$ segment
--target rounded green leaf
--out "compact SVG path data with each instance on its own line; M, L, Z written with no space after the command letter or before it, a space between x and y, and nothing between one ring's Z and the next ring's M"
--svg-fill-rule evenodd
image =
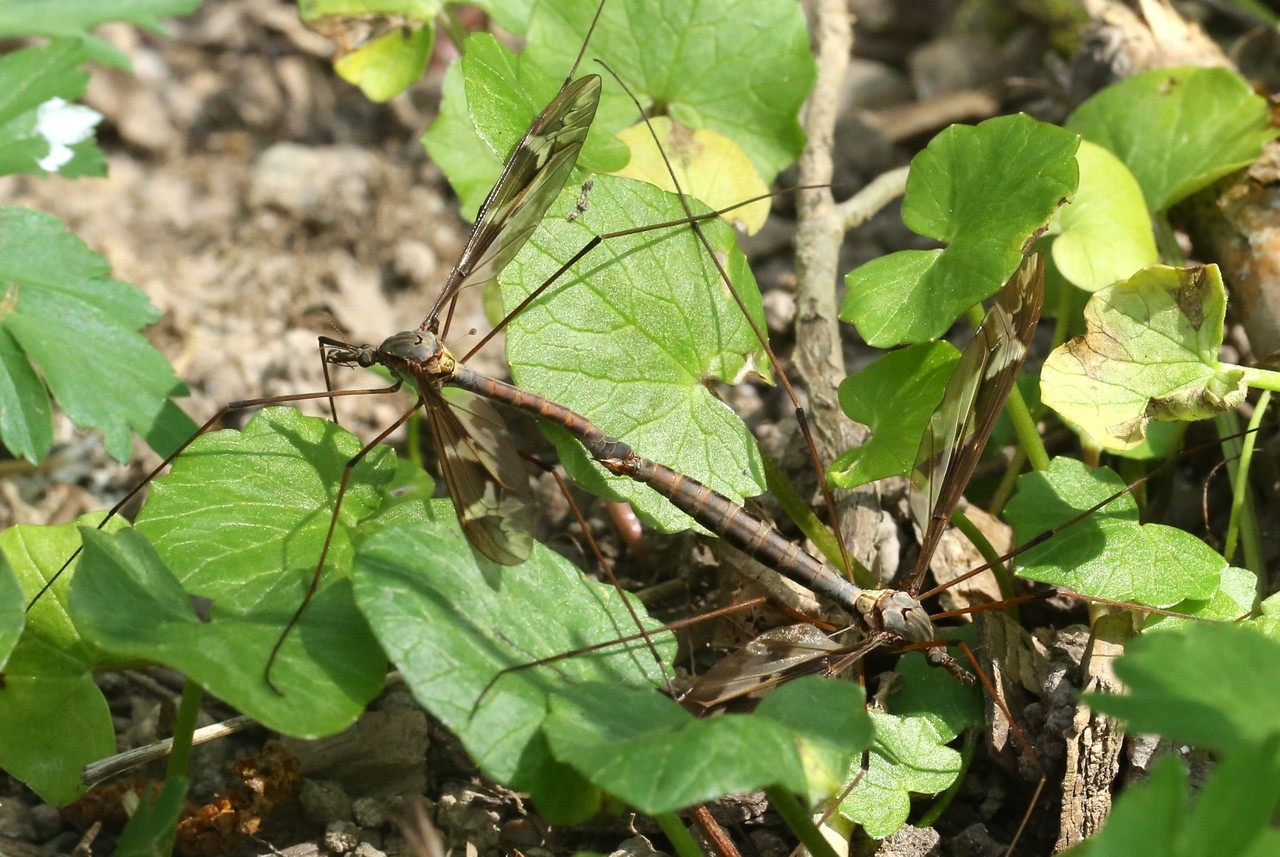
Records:
M508 355L517 385L585 414L606 432L631 444L638 452L708 484L736 500L763 491L764 475L755 441L739 418L709 391L710 380L734 381L767 368L759 341L721 281L720 274L694 234L684 226L605 240L511 322L507 336ZM610 177L596 178L586 212L578 212L576 187L563 192L534 236L501 277L504 306L509 310L548 279L566 258L586 246L594 234L680 219L685 214L675 197L644 183ZM632 502L642 514L666 530L690 527L689 519L647 488L624 478L606 478L574 440L552 433L568 471L589 490ZM760 328L764 328L758 288L728 226L717 220L702 226Z
M994 293L1021 262L1029 239L1045 228L1054 212L1074 195L1079 176L1075 158L1078 136L1020 114L992 119L975 126L952 126L940 134L913 160L902 210L904 223L915 232L948 245L941 251L902 251L867 263L846 276L848 291L840 312L840 319L854 323L867 343L880 347L923 341L943 335L962 311Z
M809 48L809 34L802 11L792 0L726 0L710 3L699 0L609 0L586 54L607 64L648 109L660 105L663 112L690 128L714 130L736 141L746 151L766 184L797 157L804 143L797 116L816 76ZM590 3L539 3L529 30L529 60L548 76L562 76L579 49L595 5ZM636 122L635 106L618 86L607 88L598 121L613 133Z
M1093 295L1085 309L1086 333L1055 349L1045 364L1041 378L1041 400L1106 446L1127 450L1141 442L1150 419L1179 420L1204 419L1242 403L1247 386L1242 370L1227 367L1218 360L1225 312L1225 291L1216 265L1183 269L1153 265Z
M1266 99L1254 93L1246 81L1226 68L1185 67L1147 71L1112 85L1082 104L1068 120L1067 127L1115 154L1136 177L1151 212L1160 213L1191 194L1258 158L1263 144L1277 135L1270 121Z
M584 686L575 694L555 699L545 727L553 753L594 783L644 813L655 814L671 812L729 794L747 793L778 784L798 794L830 794L839 788L839 775L870 739L871 724L862 706L862 692L856 684L813 676L788 683L769 695L756 712L697 719L669 699L649 690L624 690L596 684Z
M1107 506L1057 533L1052 539L1018 556L1018 576L1069 588L1086 595L1165 608L1187 599L1203 600L1214 596L1228 563L1200 540L1183 531L1159 524L1140 524L1137 507L1131 495L1124 492ZM1014 528L1018 543L1023 544L1084 512L1125 488L1123 480L1106 468L1091 470L1077 460L1055 457L1049 470L1020 476L1018 491L1008 505L1005 515Z
M1084 140L1076 154L1080 169L1079 188L1071 203L1059 209L1050 225L1049 232L1058 236L1051 247L1056 268L1074 285L1089 292L1095 292L1159 260L1149 214L1136 179L1116 157L1100 146Z
M92 558L102 566L95 577L78 583L77 622L93 625L96 636L116 652L171 664L254 718L292 735L318 735L348 726L381 685L385 660L353 603L348 577L358 524L378 511L395 469L390 449L376 447L353 471L315 598L286 640L270 676L284 696L273 693L263 678L268 656L303 598L320 559L343 468L363 444L328 421L304 417L290 409L271 409L258 414L242 432L220 431L198 439L153 486L136 528L154 547L154 552L138 539L98 545ZM194 612L190 596L210 601L207 622ZM153 622L138 624L138 615L155 615Z
M652 114L654 107L692 129L711 129L735 141L747 154L766 183L798 156L804 140L796 117L815 77L804 17L792 0L733 0L714 4L693 0L611 0L606 5L576 76L599 71L592 59L599 58L613 69ZM494 45L474 36L468 41L464 61L467 83L447 85L440 119L425 137L429 153L443 168L464 201L464 211L477 208L510 148L569 75L596 9L596 3L538 3L529 22L527 48L520 58L499 59ZM626 147L603 139L636 123L640 116L624 90L605 73L605 88L593 135L579 160L593 172L612 172L626 164ZM464 129L466 115L475 118L487 152L479 153L476 135ZM475 180L477 156L485 160L488 179ZM518 111L500 106L516 97L528 103ZM490 57L474 64L471 53L478 47Z
M302 602L304 588L296 578L281 574L277 588L260 593L255 605L224 606L225 599L213 599L208 616L156 554L150 543L135 529L111 535L85 529L85 555L71 590L70 605L79 628L117 655L168 664L252 718L273 729L305 738L331 734L349 726L381 688L385 662L352 601L349 579L322 586L291 633L270 673L279 695L267 685L264 675L269 655L294 611Z
M50 803L60 805L72 801L85 790L79 777L84 765L114 754L116 747L110 712L91 672L109 659L90 639L82 637L73 624L65 606L67 588L72 576L69 572L58 579L25 616L25 631L10 653L0 684L0 747L0 766ZM38 593L80 545L74 525L69 524L56 527L14 526L0 534L0 552L21 585L21 606Z
M922 654L906 655L899 664L899 677L886 705L889 710L871 712L875 735L866 772L838 807L843 816L863 826L868 835L880 839L895 833L907 820L912 794L937 794L952 786L962 767L960 753L948 746L962 730L982 721L981 694L974 686L966 687L948 673L927 664ZM850 772L853 777L862 773L860 759Z
M141 290L109 278L109 266L52 216L20 208L0 208L0 278L9 284L8 310L0 321L0 360L12 370L0 388L0 428L10 449L36 462L47 450L51 430L45 383L75 425L102 430L111 457L124 462L132 452L132 431L137 431L158 451L168 453L195 430L194 424L167 399L186 392L161 354L135 331L159 317Z
M843 454L828 470L829 477L836 486L847 489L890 476L904 474L913 466L924 430L941 399L948 380L959 359L959 351L945 341L912 346L889 353L844 380L839 387L839 397L842 409L848 417L869 427L873 434L867 442Z
M608 681L620 686L653 687L662 683L662 672L641 640L539 667L500 673L533 660L636 633L635 625L615 590L586 580L580 571L558 555L536 544L531 559L516 567L501 567L479 557L469 546L446 501L434 501L429 508L418 506L414 518L383 529L361 545L356 560L356 599L383 647L419 700L460 738L472 758L489 776L524 789L548 781L547 767L556 765L537 736L551 696L586 681ZM670 638L658 638L665 658L672 656Z
M1116 674L1128 687L1125 695L1089 694L1085 699L1091 707L1126 720L1133 731L1155 733L1219 752L1254 746L1280 735L1280 644L1250 627L1226 623L1191 623L1178 632L1143 635L1129 644L1125 656L1115 663Z

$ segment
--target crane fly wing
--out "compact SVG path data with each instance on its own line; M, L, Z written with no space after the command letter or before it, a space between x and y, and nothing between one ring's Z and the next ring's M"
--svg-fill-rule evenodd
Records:
M524 561L533 549L533 510L527 468L510 443L504 443L505 428L495 408L478 397L467 395L450 404L437 392L427 395L427 416L451 499L464 532L474 547L485 556L500 565L514 565Z
M1043 256L1037 252L1027 256L996 295L994 303L963 352L949 380L939 407L934 411L920 445L911 475L911 511L923 534L920 557L906 590L916 591L936 547L946 527L1007 398L1025 358L1039 318L1043 298L1045 271Z
M484 283L496 277L525 244L569 178L595 115L601 92L601 78L592 74L566 84L536 118L507 161L499 178L481 207L474 227L456 265L424 326L433 320L441 305L463 288Z
M879 642L869 637L852 648L835 643L813 625L799 624L772 629L758 636L741 648L728 655L700 677L680 703L694 712L703 712L721 706L734 699L760 693L792 678L825 670L835 661L855 659Z

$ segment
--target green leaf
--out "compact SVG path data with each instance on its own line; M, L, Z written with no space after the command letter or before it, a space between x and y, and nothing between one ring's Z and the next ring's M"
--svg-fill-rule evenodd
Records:
M941 399L948 380L959 358L958 350L945 341L907 347L883 356L842 382L838 390L841 407L848 417L869 427L873 434L869 441L844 453L829 469L828 475L834 485L848 489L890 476L903 474L912 468L919 446L919 440Z
M947 746L965 729L982 721L981 696L973 687L966 687L948 673L930 666L919 653L905 656L899 664L899 674L887 704L890 711L872 711L875 738L866 772L838 808L841 815L861 825L870 837L885 838L907 822L911 794L937 794L952 786L961 769L961 753ZM862 773L857 762L850 776Z
M1226 297L1218 267L1213 265L1183 269L1153 265L1093 295L1085 309L1086 333L1053 350L1042 371L1042 401L1079 426L1105 446L1127 450L1142 441L1149 420L1203 420L1242 403L1247 386L1243 371L1219 362Z
M633 445L641 453L705 483L736 500L763 491L764 473L754 439L741 420L708 390L708 380L735 381L767 367L760 345L701 244L687 227L613 238L594 250L513 321L507 332L508 357L517 386L582 412L606 432ZM588 210L570 222L567 213L576 210L577 189L564 191L532 238L501 277L504 307L509 310L560 267L559 261L585 246L594 234L682 218L683 211L675 197L643 183L603 176L595 181ZM589 490L633 503L641 514L666 531L690 526L689 519L647 488L625 478L606 477L602 469L590 463L580 445L561 432L549 432L570 475ZM759 291L728 227L718 220L702 226L759 326L764 327Z
M745 150L766 184L798 155L804 141L796 117L815 76L803 16L790 0L736 0L715 4L688 0L660 3L649 0L612 0L606 5L586 55L607 62L648 109L659 105L668 116L695 130L710 129L730 138ZM456 65L447 75L440 117L423 139L430 155L440 165L463 200L463 211L475 211L500 171L500 165L540 109L549 101L571 70L596 8L594 3L538 3L529 24L527 50L518 59L487 36L471 36L464 54L465 84L457 78ZM623 90L606 74L604 91L593 131L580 157L580 166L597 173L616 171L626 164L626 149L611 135L635 124L640 116ZM578 71L578 76L597 70L588 61ZM479 136L466 129L473 121L479 128Z
M1116 674L1129 689L1125 695L1084 694L1086 703L1103 713L1124 719L1132 731L1155 733L1218 752L1244 751L1280 736L1280 644L1247 626L1208 622L1191 624L1178 632L1143 635L1129 644L1125 656L1115 663Z
M662 681L661 672L642 641L563 660L549 666L500 673L533 660L635 633L635 626L615 590L588 581L568 561L537 544L528 562L505 569L479 557L468 544L447 501L435 501L427 508L418 505L415 515L383 529L362 544L356 558L355 590L358 602L387 653L419 700L459 737L474 761L490 776L519 788L536 790L556 783L562 770L538 735L551 695L584 682L607 681L619 686L651 687ZM672 656L670 637L659 639L665 659Z
M92 28L110 21L125 21L147 29L159 31L161 18L188 14L199 6L199 0L113 0L109 4L97 0L23 0L19 3L0 4L0 36L15 36L38 35L53 37L70 37L85 36Z
M1172 606L1170 611L1195 619L1161 615L1154 615L1144 623L1144 632L1158 629L1162 632L1181 628L1200 620L1237 621L1253 612L1258 590L1258 577L1253 572L1243 568L1229 567L1223 570L1218 587L1208 599L1188 599Z
M334 68L343 79L359 87L371 101L385 102L406 89L421 76L432 53L435 35L434 18L443 10L443 0L300 0L299 17L305 25L335 42Z
M6 312L0 320L0 360L14 371L0 388L0 410L8 414L20 409L25 416L0 418L5 444L34 463L47 453L52 427L42 384L31 365L23 366L21 356L38 366L48 387L75 425L103 430L108 453L121 462L132 454L131 429L136 430L159 452L166 455L192 434L196 426L167 399L186 392L165 359L134 331L159 318L144 294L134 287L108 277L109 266L51 216L22 208L0 208L0 279L7 283Z
M731 714L698 720L674 702L648 689L626 690L600 685L581 686L575 694L554 699L545 727L553 753L596 784L642 812L653 814L671 812L728 794L748 793L776 783L798 794L829 794L839 788L839 778L851 760L870 741L871 723L864 710L861 690L855 684L810 677L786 684L770 695L754 714Z
M422 138L431 160L439 164L460 197L464 215L472 220L494 183L498 179L508 156L525 134L532 121L557 93L565 72L556 79L541 77L524 61L488 34L478 33L469 37L462 63L452 65L446 74L441 114ZM616 170L626 163L625 147L600 127L597 118L577 159L581 169L602 172Z
M25 601L21 584L4 554L0 552L0 670L3 669L22 634L26 624Z
M816 76L807 27L801 9L789 0L725 0L713 4L697 0L612 0L606 5L586 54L607 64L643 104L693 129L710 129L734 140L746 151L766 185L800 154L804 140L797 116ZM595 7L592 3L539 3L529 27L528 63L558 85L576 56ZM611 133L633 125L639 118L631 101L618 86L607 85L596 122Z
M267 658L303 598L320 558L343 468L363 444L331 423L301 416L291 409L271 409L258 414L242 432L224 431L202 436L174 463L171 473L155 482L134 532L111 539L90 533L72 591L76 624L116 653L168 663L245 713L279 731L306 736L332 733L348 726L381 687L385 660L352 599L349 573L358 524L378 512L394 469L390 449L377 447L353 470L315 598L285 641L270 676L283 695L274 694L263 679ZM190 596L212 602L207 620L196 614Z
M77 633L65 608L66 589L72 575L67 574L58 579L26 615L26 629L5 665L0 690L0 753L0 766L55 806L69 803L83 792L80 776L83 766L116 752L110 710L93 679L92 670L108 660L101 650ZM21 583L24 601L35 597L80 544L73 524L56 527L14 526L0 534L0 550Z
M366 97L374 102L383 103L404 91L421 77L431 56L435 39L435 27L422 26L407 32L396 29L365 45L334 60L334 70L347 82L359 87Z
M1123 163L1105 149L1086 140L1081 142L1077 157L1080 168L1080 187L1071 203L1059 209L1050 224L1049 233L1058 235L1051 248L1056 269L1074 285L1089 292L1095 292L1159 260L1149 215L1139 185Z
M1258 608L1258 615L1249 621L1248 624L1275 641L1280 642L1280 592L1263 600Z
M105 175L105 163L92 138L94 129L102 117L90 108L71 103L84 96L89 76L82 66L86 58L84 48L75 41L60 41L47 46L22 49L0 57L0 175L17 173L79 175Z
M1200 540L1183 531L1159 524L1140 524L1138 510L1132 495L1125 492L1099 511L1057 533L1052 539L1018 556L1018 576L1065 587L1087 595L1124 602L1133 602L1166 608L1187 599L1206 600L1215 594L1228 563ZM1059 456L1052 460L1050 470L1019 476L1018 491L1008 505L1005 516L1014 527L1017 543L1023 544L1125 489L1124 481L1107 468L1088 469L1083 463Z
M1075 155L1079 139L1071 133L1020 114L992 119L975 126L954 125L941 133L913 160L902 209L904 223L916 233L948 244L944 250L901 251L863 265L845 277L848 290L839 318L854 323L865 340L878 348L923 341L943 335L962 311L997 291L1022 260L1028 239L1045 228L1056 210L1073 196L1079 178Z
M1136 177L1151 212L1159 214L1187 196L1257 159L1263 145L1277 135L1271 126L1266 99L1254 93L1246 81L1225 68L1185 67L1147 71L1112 85L1082 104L1068 121L1067 127L1115 154Z

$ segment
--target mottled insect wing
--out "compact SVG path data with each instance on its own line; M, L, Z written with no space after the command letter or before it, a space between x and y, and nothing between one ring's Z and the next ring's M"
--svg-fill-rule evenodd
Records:
M996 295L994 303L963 353L949 380L939 407L933 413L919 448L912 474L911 512L923 533L920 560L905 588L915 591L979 458L1025 358L1040 314L1043 299L1045 271L1043 257L1038 251L1027 256Z
M507 432L493 405L473 396L461 393L447 404L439 393L433 390L427 393L426 412L452 502L464 532L475 548L486 557L502 565L516 565L528 558L533 544L533 512L527 467L509 442L501 442Z
M524 245L568 180L597 110L601 91L601 78L593 74L568 83L536 118L505 164L503 171L480 210L476 223L456 265L421 329L430 329L441 306L463 288L484 283L496 277Z
M697 714L719 707L732 700L759 694L789 679L822 671L835 659L843 660L854 655L856 650L836 644L812 624L797 624L773 629L757 636L752 641L723 659L700 677L680 703Z

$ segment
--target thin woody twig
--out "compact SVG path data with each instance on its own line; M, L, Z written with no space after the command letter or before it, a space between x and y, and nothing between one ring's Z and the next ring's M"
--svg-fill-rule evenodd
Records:
M910 167L902 167L881 174L852 197L836 205L833 214L840 224L842 231L851 231L869 220L890 203L904 194Z
M833 175L832 153L839 100L852 45L852 25L844 0L817 0L813 23L817 49L818 78L807 106L804 121L807 143L800 161L800 184L809 188L801 193L796 246L797 282L797 305L795 365L810 394L808 415L820 459L827 462L866 439L866 430L849 421L839 407L836 390L846 374L838 325L835 292L839 252L844 232L843 220L827 187ZM840 504L840 528L853 555L865 565L874 566L876 533L880 514L874 487L846 495Z

